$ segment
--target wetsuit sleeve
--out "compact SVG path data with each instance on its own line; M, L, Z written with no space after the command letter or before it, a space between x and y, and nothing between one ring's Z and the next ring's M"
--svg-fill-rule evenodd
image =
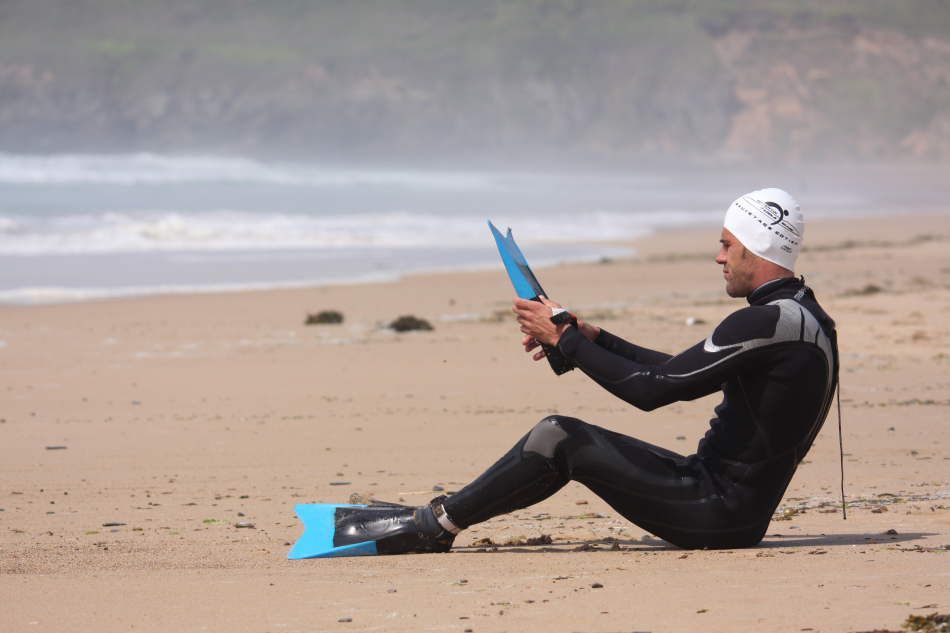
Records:
M565 331L558 344L560 351L575 363L577 367L608 391L640 409L648 411L678 401L691 400L719 391L726 380L751 367L755 350L760 348L774 336L780 312L776 306L753 306L737 311L725 319L707 339L661 363L655 364L638 361L614 353L588 340L574 327Z
M661 364L667 362L672 356L668 354L639 346L629 342L601 328L600 332L594 341L597 345L613 353L621 356L629 360L647 364Z

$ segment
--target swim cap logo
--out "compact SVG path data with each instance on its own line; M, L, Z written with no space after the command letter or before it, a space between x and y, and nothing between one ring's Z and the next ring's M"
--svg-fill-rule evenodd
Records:
M727 210L723 226L728 230L751 252L789 270L793 270L803 235L804 224L799 205L791 195L781 189L767 188L743 195L734 201Z
M770 226L774 226L780 222L785 217L789 217L789 212L776 203L767 201L764 204L769 207L775 211L777 216Z

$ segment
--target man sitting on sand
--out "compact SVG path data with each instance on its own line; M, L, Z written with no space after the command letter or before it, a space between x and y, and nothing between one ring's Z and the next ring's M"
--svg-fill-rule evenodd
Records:
M722 391L724 397L694 455L685 456L565 415L545 417L491 468L457 493L418 508L384 505L356 509L337 519L334 545L375 540L378 553L437 552L449 550L455 537L463 528L544 500L572 480L583 483L629 521L671 543L686 548L728 548L753 546L760 542L797 467L810 448L827 415L837 383L838 357L834 322L818 304L813 293L792 271L801 246L804 226L798 203L785 191L773 188L742 195L727 210L716 261L722 268L728 296L746 298L749 304L725 318L705 340L674 356L635 345L578 318L557 325L551 319L556 303L515 300L514 309L524 337L523 346L537 360L544 358L541 342L554 346L579 369L608 391L644 411Z

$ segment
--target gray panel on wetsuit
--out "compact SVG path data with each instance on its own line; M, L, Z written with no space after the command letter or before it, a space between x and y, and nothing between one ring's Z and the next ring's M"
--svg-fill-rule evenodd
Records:
M733 351L709 364L689 372L678 374L668 374L673 378L687 378L701 373L739 354L776 343L799 341L813 343L818 346L825 358L828 369L829 387L833 381L833 356L830 341L821 328L816 318L804 306L791 299L780 299L766 305L779 307L779 316L772 336L752 339L724 345L719 345L713 342L713 333L704 341L703 352L714 353Z
M523 447L523 452L532 452L552 460L553 459L557 445L563 440L568 437L568 433L559 425L556 419L552 418L546 418L540 422L532 429L527 438Z

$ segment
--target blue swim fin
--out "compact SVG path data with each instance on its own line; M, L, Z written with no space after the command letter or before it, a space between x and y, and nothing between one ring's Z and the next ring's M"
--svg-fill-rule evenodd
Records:
M510 227L504 235L496 228L492 222L487 221L507 273L517 295L522 299L535 300L541 295L546 296L541 286L520 249L515 242Z
M521 299L540 301L542 297L548 297L528 264L527 260L515 241L510 227L503 235L489 219L488 224L507 273L517 295ZM569 360L555 347L542 343L542 348L554 373L560 375L575 368L573 362Z
M297 504L295 508L297 514L304 523L304 532L288 554L288 559L294 560L298 559L374 555L378 554L375 540L337 546L333 545L337 521L337 510L343 508L365 508L365 505L342 504Z
M304 523L304 532L287 556L291 559L391 554L448 552L456 535L445 530L438 521L431 506L415 507L394 503L375 501L368 505L346 504L298 504L295 510Z

